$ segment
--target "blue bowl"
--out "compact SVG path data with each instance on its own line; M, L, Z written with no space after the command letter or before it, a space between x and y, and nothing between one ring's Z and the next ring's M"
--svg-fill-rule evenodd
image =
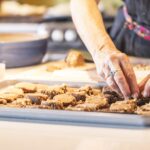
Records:
M0 62L4 62L5 63L7 68L21 67L26 66L33 65L41 63L43 58L45 55L47 50L48 36L46 35L31 34L19 33L13 34L15 33L9 33L11 34L6 33L2 33L0 36ZM18 39L15 39L16 36L18 36ZM4 41L3 39L2 35L3 37L4 35ZM14 40L13 38L14 35ZM25 36L24 38L22 37ZM27 36L28 34L28 38ZM9 37L6 37L7 36Z

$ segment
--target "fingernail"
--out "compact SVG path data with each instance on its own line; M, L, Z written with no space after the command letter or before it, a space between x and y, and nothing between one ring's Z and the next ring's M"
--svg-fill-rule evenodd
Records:
M127 100L131 99L131 96L125 96L126 101Z
M147 98L150 97L150 95L148 93L144 92L143 91L143 95L146 99L147 96Z
M139 94L140 93L136 93L131 96L134 98L138 98Z
M147 95L144 91L143 96L146 97L147 97Z

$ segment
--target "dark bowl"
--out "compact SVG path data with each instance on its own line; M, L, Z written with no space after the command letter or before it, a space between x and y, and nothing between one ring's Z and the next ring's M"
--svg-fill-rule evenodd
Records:
M0 62L4 62L5 63L7 68L17 67L21 67L26 66L33 65L41 63L44 56L47 50L47 47L48 37L46 34L42 35L34 33L4 33L0 34Z

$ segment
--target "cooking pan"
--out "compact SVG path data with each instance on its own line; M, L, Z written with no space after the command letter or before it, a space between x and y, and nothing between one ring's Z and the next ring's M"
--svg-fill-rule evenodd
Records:
M18 67L27 66L36 64L41 63L44 56L46 52L47 46L47 42L48 36L47 34L31 33L1 33L0 36L0 62L4 62L5 63L7 68Z

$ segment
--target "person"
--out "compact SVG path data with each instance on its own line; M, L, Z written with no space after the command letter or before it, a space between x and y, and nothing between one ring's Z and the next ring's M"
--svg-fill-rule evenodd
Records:
M117 92L122 93L124 97L128 99L132 97L136 98L142 95L145 97L150 97L150 74L138 85L134 71L132 66L127 55L126 54L137 56L146 57L150 58L150 0L124 0L124 5L119 11L114 24L110 32L111 38L108 34L104 26L104 25L101 13L100 13L97 5L100 0L71 0L71 11L73 20L79 34L93 58L94 62L95 62L97 71L101 78L106 81L109 86Z

